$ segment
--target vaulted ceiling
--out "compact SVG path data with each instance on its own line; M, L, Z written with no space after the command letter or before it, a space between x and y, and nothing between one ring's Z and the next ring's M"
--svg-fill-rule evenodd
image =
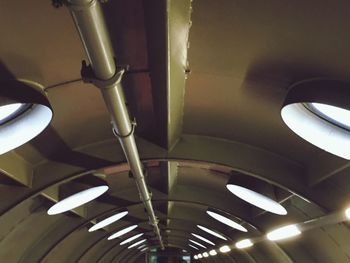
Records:
M350 203L350 169L347 161L316 148L295 135L281 120L280 110L290 85L306 78L325 77L349 80L350 72L348 13L350 1L328 1L158 0L110 0L102 5L118 65L130 65L123 82L130 115L137 120L136 141L147 175L147 183L152 193L152 201L166 247L184 249L193 255L199 253L187 245L192 232L197 233L216 243L215 248L248 237L262 237L271 229L285 224L305 222L341 211ZM54 8L50 0L23 1L14 0L0 2L0 29L1 79L14 78L31 80L40 83L50 102L54 113L53 121L40 135L21 147L0 156L0 262L143 262L144 255L137 249L129 250L119 245L120 240L106 240L110 234L130 224L138 224L139 228L121 239L141 231L147 236L149 246L157 248L159 243L150 225L120 144L113 134L107 109L98 88L81 80L81 61L87 58L67 7ZM248 250L233 250L229 253L207 258L204 262L350 262L350 233L348 223L336 221L313 227L295 239L278 243L261 240ZM261 183L269 188L275 197L289 212L286 216L275 215L254 207L232 195L226 188L227 181L239 178L254 178L250 187L256 190ZM106 194L86 205L60 215L49 216L46 211L56 202L83 189L102 183L107 183L110 188ZM90 233L86 230L94 223L125 208L129 211L128 216L102 230ZM209 217L206 212L210 208L236 220L248 229L247 234L237 231ZM202 225L224 234L227 242L200 231L196 225Z

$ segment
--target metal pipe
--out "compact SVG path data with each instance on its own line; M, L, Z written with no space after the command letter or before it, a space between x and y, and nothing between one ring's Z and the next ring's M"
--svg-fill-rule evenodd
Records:
M110 39L107 30L100 4L97 0L68 0L67 3L78 31L88 57L94 75L99 81L99 87L101 91L112 121L112 124L124 152L137 186L139 192L149 217L150 222L159 240L161 248L165 248L164 247L158 224L158 220L155 215L151 201L151 197L146 184L143 172L143 167L141 162L139 156L133 133L133 129L125 102L124 94L122 85L120 81L110 83L107 81L113 78L118 74L122 75L122 71L118 72Z

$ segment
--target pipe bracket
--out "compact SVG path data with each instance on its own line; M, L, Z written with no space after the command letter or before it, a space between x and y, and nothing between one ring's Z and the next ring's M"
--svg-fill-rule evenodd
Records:
M125 139L133 135L135 131L135 127L137 126L136 120L135 118L132 122L131 120L131 129L129 133L125 135L120 135L113 126L112 130L114 135L119 139Z
M85 60L83 60L82 63L81 73L82 79L84 83L90 83L101 89L110 88L108 87L113 87L118 84L121 83L123 76L125 72L128 68L128 66L118 66L116 70L114 75L109 79L105 80L102 80L96 77L93 70L92 66L87 64Z

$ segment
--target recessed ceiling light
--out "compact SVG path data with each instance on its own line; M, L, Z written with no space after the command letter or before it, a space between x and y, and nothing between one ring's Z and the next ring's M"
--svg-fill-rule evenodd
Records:
M249 203L266 211L268 211L275 214L281 215L285 215L287 214L287 210L281 205L277 202L261 194L244 187L232 184L227 184L227 189L232 193L241 199Z
M220 246L219 251L222 253L226 253L231 251L231 248L229 246L225 245L221 247Z
M197 225L197 227L206 232L221 239L226 240L227 240L227 238L220 234L212 230L200 225Z
M205 253L202 253L202 256L206 258L210 256L209 255L207 252L203 252Z
M58 202L50 208L47 212L49 215L53 215L65 212L73 209L89 202L95 199L103 194L108 190L108 186L99 186L91 188L90 188L77 193L62 200Z
M194 255L194 259L197 260L198 258L198 256L196 255Z
M214 250L210 250L209 253L212 257L213 256L217 255L217 254L216 250L212 249Z
M204 257L200 254L199 254L196 256L200 259Z
M16 81L18 80L4 83L0 83L3 85L0 98L0 154L3 154L20 146L31 140L43 131L51 121L53 114L51 107L47 99L42 92L38 92L44 88L35 82L26 80Z
M141 234L137 234L121 242L120 245L123 245L128 243L138 238L143 235L145 234L143 233L139 233Z
M207 247L198 242L197 242L193 240L189 239L189 241L198 246L202 247L203 248L207 248Z
M141 244L147 241L147 239L142 239L144 240L141 240L129 246L128 249L130 249L139 245L140 244Z
M190 244L188 245L194 249L198 250L200 249Z
M128 214L128 211L125 211L118 213L103 220L99 222L93 226L87 231L92 232L94 231L102 228L115 222L119 220Z
M136 227L137 229L137 225L132 225L128 227L119 231L108 237L108 240L111 240L121 236L135 229Z
M142 245L137 248L140 249L141 249L145 247L147 245L145 244Z
M272 241L275 241L293 237L301 234L301 232L298 227L299 226L292 224L294 225L289 225L276 229L272 231L267 234L267 238Z
M285 100L284 105L281 111L281 115L283 120L290 129L303 139L320 148L330 153L346 159L350 159L350 134L349 117L350 115L348 102L346 101L349 96L349 83L343 81L318 79L303 81L295 84L291 87Z
M235 229L243 232L247 232L247 229L242 226L239 224L228 218L224 216L219 214L212 211L207 210L207 214L209 215L220 222L229 226Z
M192 233L190 234L194 236L199 239L200 239L205 242L211 245L215 245L216 244L211 241L199 235Z
M143 252L149 249L150 248L146 247L142 249L141 248L141 252Z
M235 244L236 248L241 249L252 247L253 245L252 241L249 239L244 239L240 241Z

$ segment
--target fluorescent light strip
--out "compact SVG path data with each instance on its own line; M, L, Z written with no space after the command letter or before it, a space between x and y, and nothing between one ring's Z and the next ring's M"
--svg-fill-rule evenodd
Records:
M276 241L293 237L301 234L301 232L297 225L288 225L274 230L270 232L267 234L267 238L272 241Z
M206 232L214 236L224 240L227 240L227 238L220 234L218 234L218 233L203 226L199 225L197 225L197 227Z
M193 240L189 239L189 241L197 245L198 246L205 248L207 248L207 247Z
M109 188L108 186L104 185L103 186L99 186L87 189L70 196L60 201L51 207L47 212L49 215L53 215L62 213L73 209L89 202L95 199L105 193Z
M211 241L199 235L192 233L190 234L194 236L199 239L200 239L205 242L211 245L215 245L216 244Z
M120 245L123 245L128 243L142 236L143 234L144 236L144 233L140 233L140 234L135 235L121 242Z
M135 229L136 227L137 229L137 225L134 225L130 226L115 233L109 237L108 236L108 240L111 240L121 236Z
M219 251L222 253L226 253L231 251L231 248L229 246L225 245L221 247L220 246Z
M212 211L207 211L207 213L208 215L222 223L227 225L235 229L243 232L247 232L247 229L242 226L239 224L228 218L224 216L219 214Z
M252 247L253 245L252 241L249 239L244 239L240 241L235 244L236 248L241 249Z
M236 196L241 199L257 207L269 212L280 215L286 215L287 211L282 205L275 201L261 194L244 187L232 184L227 184L227 189Z
M142 239L144 240L141 240L129 246L128 249L130 249L139 245L147 241L147 239Z
M188 245L194 249L198 250L200 249L190 244Z
M125 211L118 213L103 220L99 222L90 228L88 231L91 232L95 231L113 223L119 220L128 214L128 211Z

